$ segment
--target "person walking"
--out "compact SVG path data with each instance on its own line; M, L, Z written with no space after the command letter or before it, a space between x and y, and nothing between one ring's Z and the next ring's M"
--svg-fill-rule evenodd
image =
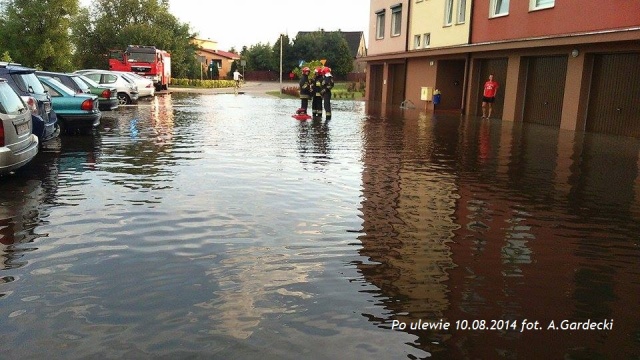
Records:
M324 109L326 118L326 120L331 120L332 113L331 112L331 105L332 89L334 86L334 81L331 72L331 68L327 67L323 69L324 75L322 85Z
M322 117L323 95L323 69L319 67L314 70L314 78L311 85L312 103L312 116L315 118Z
M299 91L301 102L301 106L299 110L298 108L297 114L300 115L302 114L307 115L308 105L309 98L311 97L311 83L309 79L310 70L307 66L302 69L302 74L299 83Z
M236 69L233 74L233 80L234 78L236 88L239 88L240 84L240 79L243 78L242 74Z
M494 103L495 99L499 86L499 84L495 81L493 74L490 74L488 79L485 83L483 88L482 107L482 118L489 119L492 114L492 104Z

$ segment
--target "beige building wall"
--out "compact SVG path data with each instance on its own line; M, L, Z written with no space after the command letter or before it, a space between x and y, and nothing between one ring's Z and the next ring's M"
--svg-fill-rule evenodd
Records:
M218 46L216 41L214 41L207 39L200 39L196 38L191 41L200 48L207 50L211 50L214 51L218 50Z
M407 29L409 10L409 0L371 0L369 30L369 40L368 55L395 53L407 51ZM398 5L401 10L401 14L400 35L392 35L392 23L393 11ZM377 37L377 17L380 12L385 14L384 29L384 33L382 37Z
M412 8L409 21L410 25L409 38L409 50L416 50L455 45L466 44L469 42L471 7L472 0L413 0L416 2L411 4ZM450 23L445 13L449 3L451 7L451 12ZM426 34L428 34L429 41L425 43ZM418 36L420 41L415 41Z

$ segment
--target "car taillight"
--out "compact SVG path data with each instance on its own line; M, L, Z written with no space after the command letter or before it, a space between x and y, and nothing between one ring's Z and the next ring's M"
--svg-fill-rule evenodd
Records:
M83 102L81 105L81 110L88 111L89 111L93 110L94 104L93 100L92 99L88 99L84 101Z
M37 101L34 97L28 96L22 96L22 98L29 109L32 113L32 114L39 115L39 111Z
M111 98L111 91L108 89L104 90L101 94L101 95L103 98L107 98L107 99Z
M0 147L6 146L5 145L5 135L3 123L0 120Z

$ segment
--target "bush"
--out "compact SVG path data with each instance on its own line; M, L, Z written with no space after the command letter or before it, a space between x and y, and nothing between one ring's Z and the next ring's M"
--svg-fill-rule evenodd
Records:
M172 78L170 85L177 86L187 87L204 88L222 88L233 87L235 83L233 80L211 80L189 79L184 79Z
M299 87L285 87L281 89L281 93L284 94L296 97L299 97Z

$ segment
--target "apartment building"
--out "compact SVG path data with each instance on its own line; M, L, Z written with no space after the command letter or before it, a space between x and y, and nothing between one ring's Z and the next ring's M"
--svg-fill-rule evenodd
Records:
M596 0L419 0L397 1L371 0L369 55L367 59L367 99L371 102L394 107L408 104L427 111L453 111L474 116L481 114L480 93L484 82L491 73L501 85L494 106L494 116L504 120L537 123L565 129L640 137L640 65L640 1L625 1L607 6ZM434 106L431 95L436 88L441 92L441 102Z

